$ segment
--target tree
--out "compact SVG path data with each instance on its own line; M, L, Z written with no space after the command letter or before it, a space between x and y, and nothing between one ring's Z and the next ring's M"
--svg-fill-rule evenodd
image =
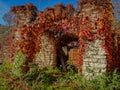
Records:
M7 24L9 26L14 24L14 19L15 15L11 12L10 11L6 13L5 13L3 17L3 19Z

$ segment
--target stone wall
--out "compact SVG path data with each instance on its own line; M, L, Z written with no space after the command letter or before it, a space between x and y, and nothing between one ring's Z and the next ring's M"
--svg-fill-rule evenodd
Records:
M36 19L37 12L37 8L31 3L27 3L29 4L18 6L13 6L11 9L11 10L15 15L15 26L21 28L22 25L26 25L26 24L30 23Z
M23 26L24 25L28 25L36 19L37 11L36 13L37 9L33 4L29 3L28 4L21 6L16 6L11 8L11 10L15 15L15 22L14 26L15 34L14 32L15 35L14 36L16 41L20 40L21 36L21 29Z
M106 55L105 50L101 47L100 43L101 45L101 40L97 39L99 40L92 41L94 42L89 43L88 48L87 47L84 54L83 63L83 64L80 68L79 66L79 62L78 62L80 57L79 56L79 49L77 48L70 49L69 54L69 59L67 60L70 60L74 66L75 65L78 69L81 68L82 68L82 74L87 77L89 78L95 76L102 74L104 72L106 72L107 64Z
M21 6L16 6L11 8L11 10L15 15L15 21L14 28L15 32L14 35L15 33L14 37L16 42L20 40L22 36L21 35L21 29L23 26L24 25L28 25L36 19L37 12L36 14L37 9L33 4L29 3L28 4Z
M97 39L97 40L94 41L90 43L88 47L85 51L83 60L82 71L83 75L86 76L90 77L102 74L104 72L106 72L107 66L106 53L104 49L102 48L100 44L101 44L102 40Z
M105 22L104 21L109 19L105 19L105 17L102 12L105 12L105 9L104 11L102 5L104 2L104 0L102 0L100 1L100 7L98 7L99 5L99 3L96 3L98 5L94 5L96 1L98 2L99 0L96 0L94 2L91 0L87 0L91 2L84 1L86 0L81 0L83 3L80 13L76 14L75 17L73 17L69 18L69 22L68 23L63 20L66 23L60 26L59 28L62 29L59 31L55 30L58 28L55 28L48 27L46 31L45 29L43 34L42 37L38 35L34 38L36 38L37 36L38 40L41 40L40 46L40 50L35 54L34 62L39 65L40 68L43 68L49 66L56 66L56 56L57 56L55 43L55 39L49 35L49 30L48 30L49 28L51 32L54 32L54 30L56 34L53 36L57 36L58 39L59 37L60 31L62 32L63 33L69 33L69 32L76 35L79 40L76 41L79 42L81 37L83 41L84 43L85 44L79 43L79 49L75 48L70 50L69 53L69 60L71 60L73 64L79 68L82 68L82 74L89 77L99 75L107 71L107 67L111 62L110 60L108 64L107 58L107 54L105 50L101 45L101 44L107 42L106 37L102 37L102 34L105 35L105 32L100 33L99 30L104 29ZM32 23L35 13L33 14L34 10L31 11L29 8L33 7L29 5L27 5L25 6L16 7L15 11L16 15L21 19L15 24L17 25L16 28L17 29L15 33L15 41L19 41L21 37L21 31L23 23L28 26L30 25L28 24L33 24L35 30L41 30L41 27L38 28L36 25L40 26L42 24L47 26L51 21L47 23L41 23L40 20L42 21L42 19L44 20L47 18L46 17L42 17L42 12L40 16L39 15L36 17L41 19L39 20L35 19L34 23ZM69 37L66 35L62 36L60 36L64 38L60 38L59 44L57 47L67 46L68 43L75 40L74 39L73 37ZM82 54L82 49L80 53L80 48L84 48L85 48L85 50L83 54L83 58L80 57L81 52ZM49 17L49 13L48 15L49 7L45 12L46 12L45 15ZM80 67L78 66L80 58L81 59L83 59ZM68 25L67 29L69 30L65 31L64 30L64 25ZM63 17L58 17L58 22L61 22ZM24 13L23 12L22 14L22 8L26 9L24 11L23 9ZM79 34L78 36L79 31L81 32L81 36ZM50 10L54 11L54 8L50 9ZM108 13L111 14L112 10ZM80 45L84 45L82 47L80 47ZM63 54L61 54L61 57L63 57ZM59 15L61 13L57 12L60 13L55 15ZM53 20L52 22L53 22L57 23ZM108 24L108 28L109 26L111 24ZM44 12L43 12L43 16L44 16ZM109 27L109 31L111 30ZM106 32L109 34L111 33ZM55 11L56 13L57 13L56 10ZM68 12L67 12L68 14L70 13Z
M29 4L19 6L15 6L11 7L11 11L15 16L14 21L14 25L12 29L13 29L13 33L12 31L13 35L13 39L11 45L10 52L13 52L11 53L10 54L10 59L13 60L13 54L20 50L20 43L21 43L24 36L23 37L21 30L22 32L23 27L26 27L30 25L36 18L37 12L37 8L31 3L27 3Z
M54 66L52 67L56 66L56 50L55 52L56 48L55 50L55 44L53 40L52 41L52 37L51 40L49 34L45 33L44 33L41 38L41 42L40 47L41 47L39 51L39 52L36 53L34 61L37 65L38 64L39 67L42 68L50 66Z
M107 66L106 52L105 51L101 45L104 41L105 43L105 40L98 37L98 33L96 32L100 29L98 28L102 28L103 26L101 21L100 20L99 22L100 18L104 17L102 16L102 12L99 9L95 10L95 6L96 7L93 3L93 5L91 5L89 3L85 4L84 4L81 10L82 21L80 22L85 22L86 24L82 26L79 27L84 28L84 30L87 30L88 28L88 31L90 26L91 28L90 32L94 35L95 35L94 40L90 40L91 37L90 36L88 37L87 38L85 42L85 52L83 54L82 72L83 75L89 78L93 77L94 76L102 74L104 72L106 72ZM95 38L96 37L98 38Z

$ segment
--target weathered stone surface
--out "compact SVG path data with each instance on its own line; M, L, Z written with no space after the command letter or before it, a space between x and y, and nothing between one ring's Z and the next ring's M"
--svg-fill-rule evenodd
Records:
M84 51L83 58L82 73L85 77L90 78L94 76L100 75L102 72L106 72L107 64L106 53L104 49L102 48L101 43L105 41L101 39L96 39L98 38L94 39L93 41L86 40L85 53ZM101 21L97 20L101 17L103 17L102 14L102 12L101 11L97 9L98 10L95 10L95 6L94 5L84 4L81 11L81 15L83 16L82 19L83 23L86 19L86 17L88 18L89 16L89 20L91 25L93 29L91 30L93 34L95 34L96 36L98 29L102 27ZM99 27L98 24L101 24ZM85 28L87 27L82 27Z
M43 34L43 36L41 38L41 42L40 47L41 47L39 52L37 53L36 53L34 61L37 65L38 64L39 67L42 68L50 66L56 66L56 54L55 49L56 51L55 46L55 45L53 41L49 39L49 35L47 34Z
M87 28L87 22L84 21L88 20L89 26L91 26L90 33L95 34L95 37L91 35L88 35L87 39L85 39L87 43L83 57L84 55L83 60L82 71L83 75L90 77L93 76L99 75L103 72L106 72L107 63L106 58L106 53L104 49L102 48L101 44L104 40L99 38L101 37L99 36L98 35L99 32L97 32L99 28L100 29L104 27L103 23L101 24L102 20L100 19L104 18L103 14L101 11L103 10L95 10L95 4L91 5L90 2L88 5L86 4L85 3L81 9L82 9L78 15L82 16L82 18L82 20L80 16L80 20L79 18L75 19L77 23L79 23L79 19L81 23L82 22L85 22L84 26L83 24L83 28L85 28L85 30L88 30L90 28ZM39 66L41 68L49 66L55 66L56 64L56 57L55 46L54 44L49 37L50 36L46 34L42 34L44 35L40 38L38 38L42 40L41 41L40 47L41 47L40 51L36 53L34 60ZM14 10L20 20L19 19L17 24L16 22L16 28L18 28L16 33L15 34L15 38L18 42L21 37L21 33L18 31L21 29L21 25L23 24L27 24L28 25L32 22L32 18L31 17L35 16L29 12L31 10L25 9L24 13L21 13L24 11L20 11L23 9L19 8L21 9L19 10ZM77 48L76 48L69 50L69 60L71 60L73 64L77 66L78 63L80 58L80 53ZM78 35L79 32L78 27L82 27L78 25L80 24L76 24L79 26L76 26L75 24L68 22L70 23L66 23L66 20L63 19L64 23L63 24L63 29L65 29L66 30L64 26L72 26L67 29L70 29L64 32L66 33L70 32L76 34L74 35ZM55 32L56 33L55 36L56 38L60 36L60 33L57 33L57 29ZM42 20L38 19L34 22L36 23L40 21L44 23L44 20L43 22L41 17L41 19ZM63 49L64 53L68 54L67 50ZM96 40L89 40L93 38L98 39ZM53 22L57 24L59 23L55 22ZM71 28L74 26L76 28ZM37 16L37 18L40 18L40 17ZM73 22L74 18L73 17L73 20L71 19ZM102 6L101 4L100 9ZM26 8L26 6L24 7L25 8ZM99 23L100 25L98 25ZM52 31L51 29L50 31ZM56 14L56 11L55 12ZM77 17L77 14L76 15ZM61 23L61 20L60 21ZM64 24L65 23L67 24ZM62 42L62 39L61 40Z
M92 42L91 43L89 46L89 47L85 52L83 60L82 71L83 75L87 76L89 79L89 77L98 75L98 73L101 74L102 72L106 72L107 63L106 58L106 54L104 50L101 46L100 43L103 41L98 39Z

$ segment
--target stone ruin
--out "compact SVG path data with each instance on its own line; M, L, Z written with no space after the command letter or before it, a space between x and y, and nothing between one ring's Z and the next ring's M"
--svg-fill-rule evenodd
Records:
M47 67L48 66L52 66L54 67L62 65L64 71L66 71L66 66L67 60L70 60L74 66L75 65L77 67L78 71L82 72L83 75L88 76L95 76L100 74L104 72L110 71L115 68L116 68L120 69L120 60L119 56L120 52L119 42L114 40L118 40L119 36L115 32L111 30L111 23L109 23L109 32L108 30L99 34L101 35L99 37L98 31L102 28L106 29L103 27L107 25L106 22L112 22L113 18L112 9L112 1L110 0L81 0L77 10L76 10L70 5L64 6L60 4L56 5L52 8L47 8L42 12L38 12L37 8L33 5L31 4L27 4L22 6L18 6L12 7L11 11L16 15L16 18L14 28L15 32L14 33L13 45L15 50L16 51L20 49L20 48L16 46L19 45L15 43L19 42L19 44L22 37L21 30L24 26L24 25L31 26L40 31L40 28L37 28L38 23L44 22L45 18L44 16L42 17L39 15L44 14L48 16L49 16L49 12L53 11L55 15L60 18L55 18L56 21L53 21L53 24L60 26L58 22L62 22L62 26L61 30L54 30L58 28L52 29L51 27L45 30L41 36L36 36L38 41L39 39L41 43L39 44L40 48L38 52L36 52L32 62L36 63L41 68ZM111 55L112 57L109 57L108 53L105 50L101 45L101 43L102 43L106 44L107 40L107 39L111 39L112 42L115 42L111 44L113 48L110 50L114 50ZM84 38L82 35L80 36L81 31L82 32L86 30L91 30L92 34L94 38L88 34L89 37ZM110 6L107 10L109 11L110 18L105 18L104 14L102 10L104 8L106 8L106 6L102 4L106 4ZM111 38L107 38L107 33L110 35L115 35ZM101 36L105 34L105 37L101 37ZM85 50L82 49L86 46ZM83 53L82 56L79 54ZM103 20L108 20L106 21L101 21ZM50 23L48 21L47 25ZM62 30L64 29L69 29L67 30ZM83 45L84 46L82 48L81 45ZM85 42L85 45L82 44ZM118 57L114 57L114 55L116 56ZM112 58L112 61L110 61L111 59Z

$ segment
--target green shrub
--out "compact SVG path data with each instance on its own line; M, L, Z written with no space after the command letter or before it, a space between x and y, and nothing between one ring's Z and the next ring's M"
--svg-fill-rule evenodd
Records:
M20 51L16 53L15 53L14 57L14 61L10 64L12 64L12 71L13 75L18 76L16 77L20 77L24 76L24 71L23 70L26 60L26 59L25 55L21 52Z
M2 77L0 77L0 90L8 90L8 85L7 80Z
M24 89L33 90L120 90L120 74L115 69L113 72L109 73L104 73L101 75L97 76L94 78L89 80L87 79L79 73L75 72L71 64L71 63L68 62L67 68L68 72L62 72L57 68L49 67L51 66L41 69L38 66L38 65L31 63L29 65L29 71L26 73L24 73L23 68L24 67L26 58L25 57L21 52L17 52L19 53L16 53L14 58L15 58L13 63L12 63L8 60L5 61L3 65L0 65L0 90L9 90L7 89L14 90L26 90Z
M8 89L7 85L8 86L7 80L3 77L5 72L5 67L2 66L4 65L0 65L0 90L7 90Z

